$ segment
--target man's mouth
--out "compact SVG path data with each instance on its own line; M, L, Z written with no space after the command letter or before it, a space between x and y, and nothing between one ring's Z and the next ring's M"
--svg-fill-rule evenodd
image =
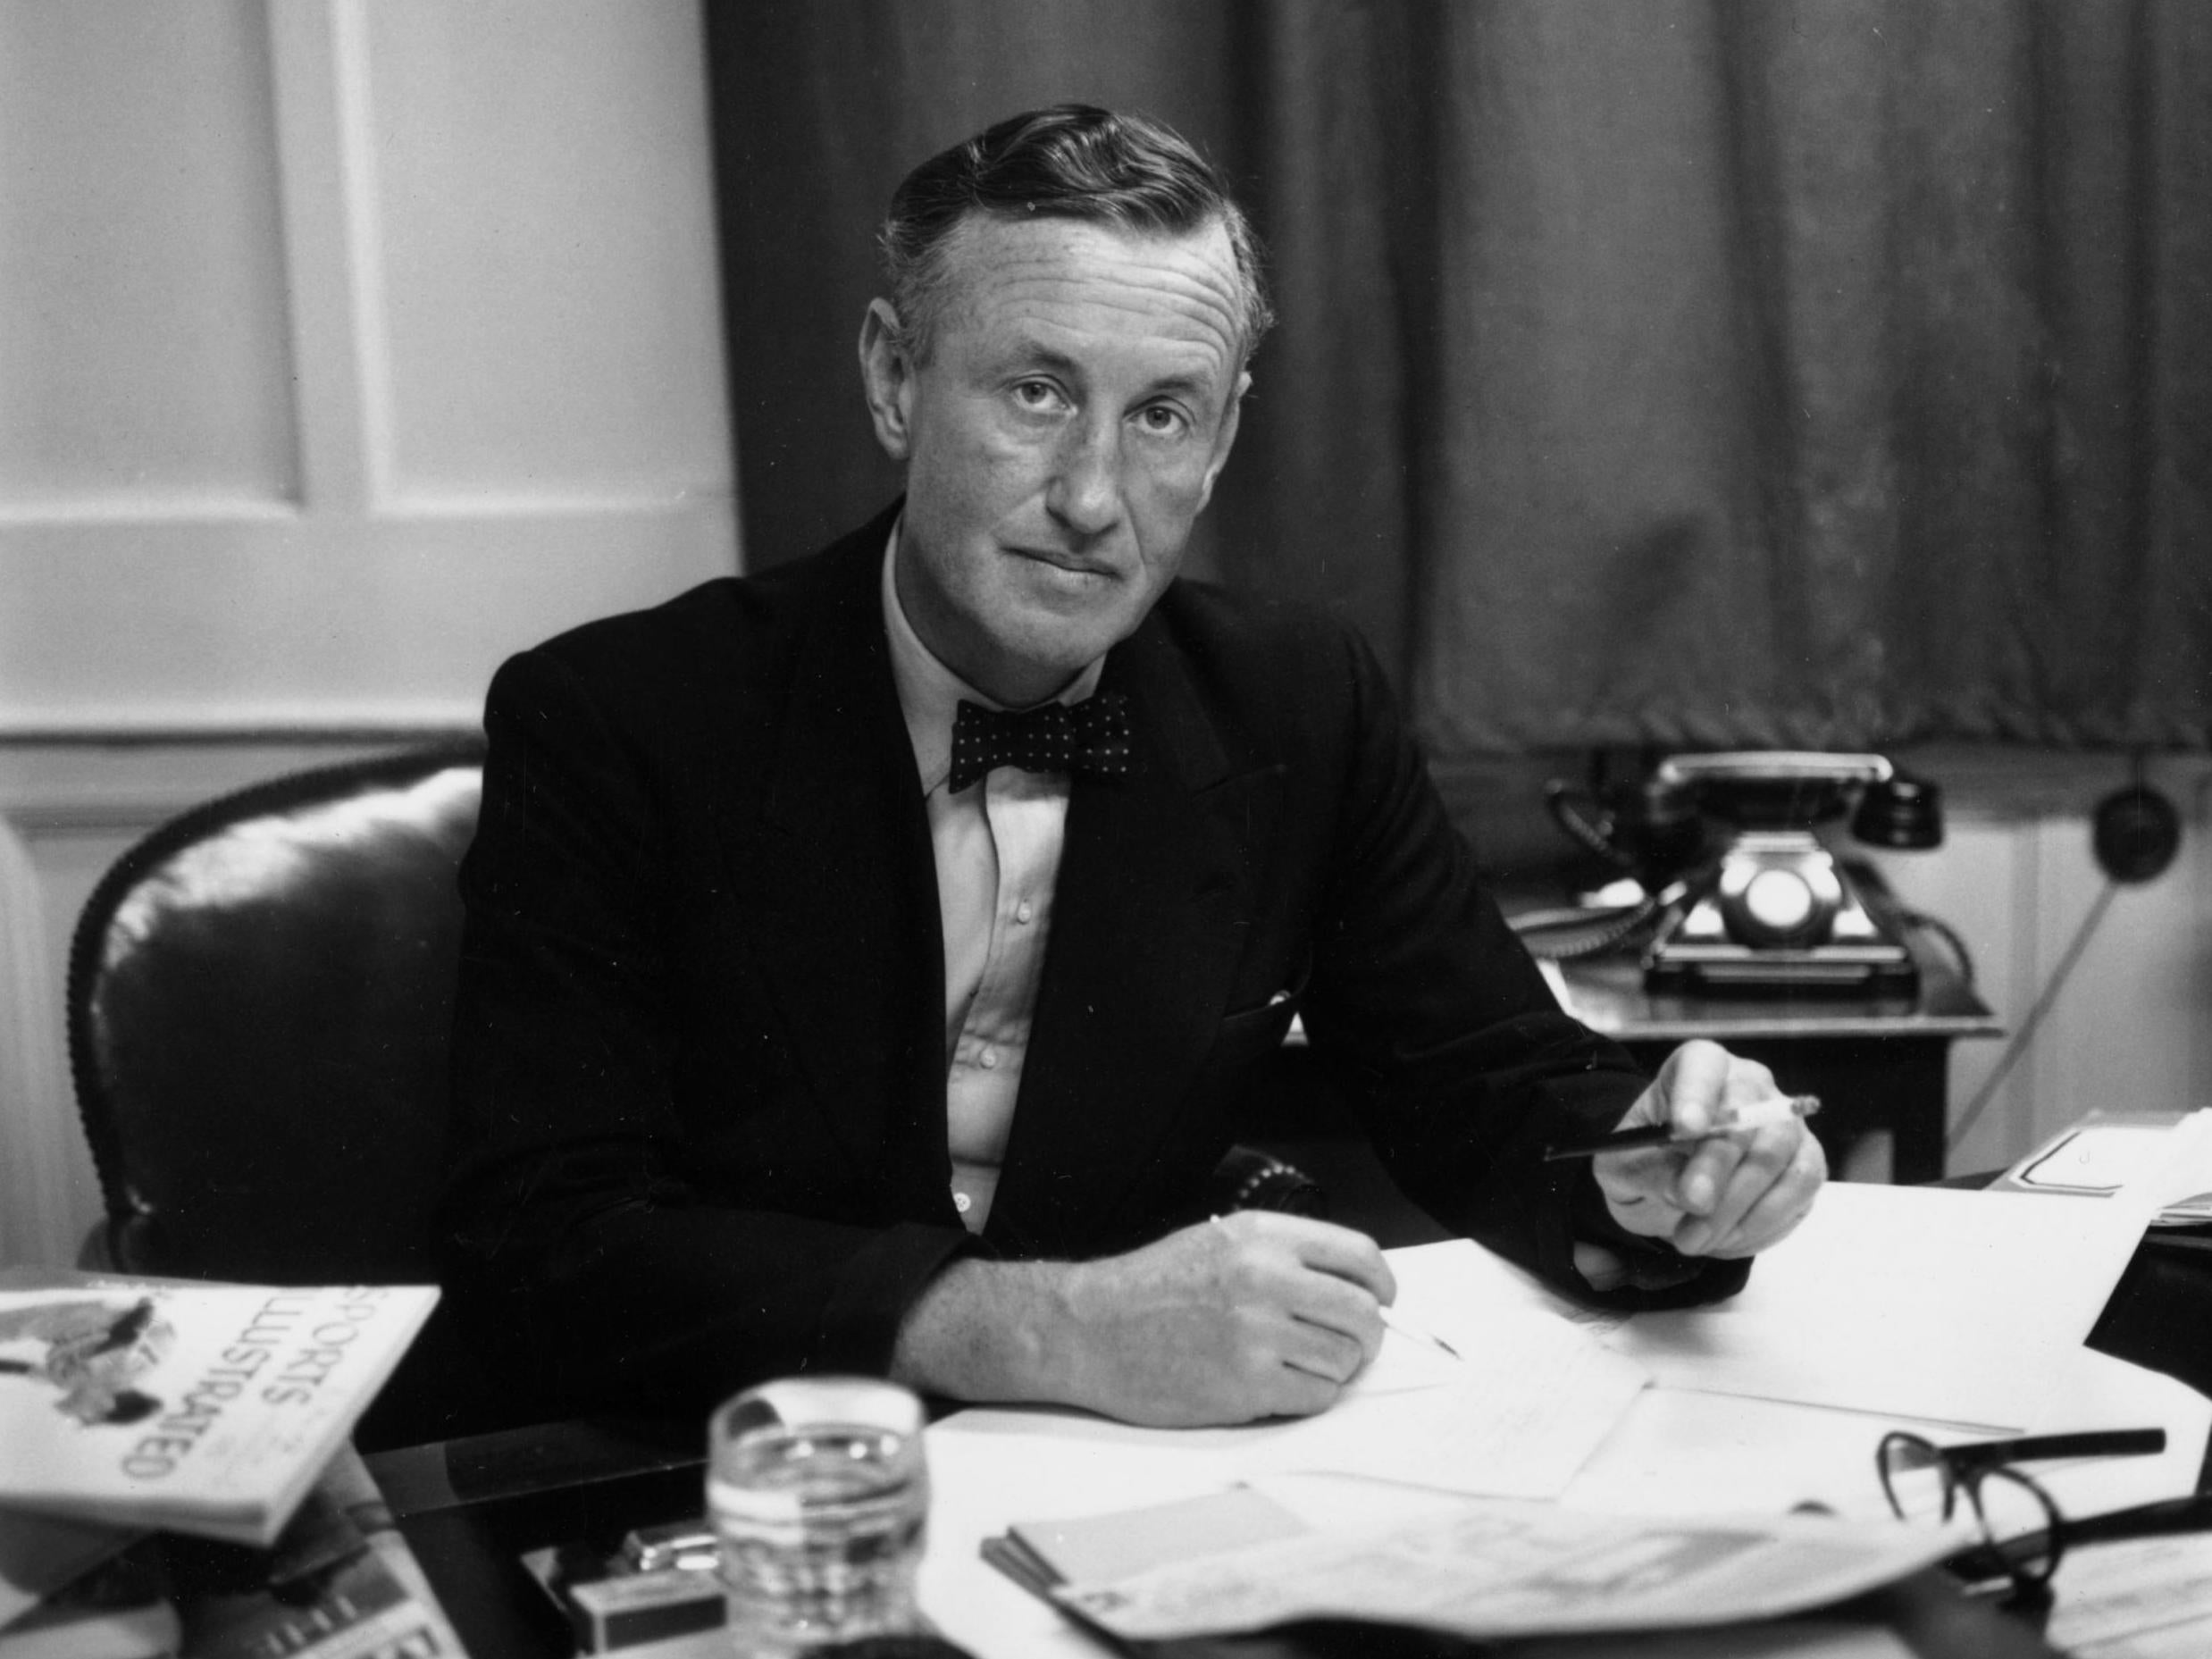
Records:
M1015 556L1031 562L1045 565L1070 574L1110 580L1116 573L1105 564L1077 554L1052 549L1024 547L1012 547L1007 549Z

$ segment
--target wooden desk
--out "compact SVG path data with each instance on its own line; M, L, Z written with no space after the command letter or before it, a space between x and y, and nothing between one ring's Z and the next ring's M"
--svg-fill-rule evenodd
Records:
M1922 1183L1943 1177L1948 1119L1948 1057L1952 1040L2001 1035L2001 1025L1948 962L1915 945L1923 985L1917 998L1856 999L1822 995L1732 997L1654 994L1645 990L1639 961L1626 953L1560 963L1573 1012L1592 1027L1620 1041L1646 1067L1654 1068L1685 1040L1706 1037L1770 1068L1786 1093L1817 1094L1824 1105L1814 1126L1835 1169L1841 1170L1853 1145L1871 1130L1887 1130L1892 1137L1891 1180Z

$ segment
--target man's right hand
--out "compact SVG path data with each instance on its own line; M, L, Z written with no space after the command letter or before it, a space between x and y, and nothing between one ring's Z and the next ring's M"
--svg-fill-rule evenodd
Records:
M1271 1212L1246 1211L1184 1229L1130 1254L1073 1266L1062 1292L1077 1335L1077 1402L1127 1421L1171 1426L1240 1422L1273 1415L1308 1415L1325 1410L1377 1353L1382 1337L1380 1306L1395 1299L1395 1283L1378 1247L1366 1236L1328 1223Z
M1181 1427L1236 1423L1275 1415L1308 1415L1325 1410L1379 1349L1382 1307L1395 1298L1395 1283L1378 1247L1368 1236L1328 1222L1250 1211L1188 1227L1127 1255L1077 1263L956 1262L914 1306L901 1334L892 1374L916 1387L970 1400L1047 1401L1084 1407L1130 1423Z

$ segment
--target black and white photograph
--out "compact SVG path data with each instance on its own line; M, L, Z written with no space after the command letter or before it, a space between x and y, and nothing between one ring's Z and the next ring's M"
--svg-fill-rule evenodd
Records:
M0 0L0 1323L22 1338L0 1357L0 1659L1696 1659L2212 1655L2212 8L2197 0Z

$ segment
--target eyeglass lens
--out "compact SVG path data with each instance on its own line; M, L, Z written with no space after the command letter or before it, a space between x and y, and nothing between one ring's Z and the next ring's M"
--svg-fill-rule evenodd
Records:
M1979 1473L1965 1487L1981 1523L1985 1539L1998 1548L2016 1583L2042 1584L2053 1575L2058 1560L2060 1519L2054 1504L2040 1487L2013 1469L2000 1467Z
M1894 1431L1881 1443L1878 1465L1884 1490L1894 1512L1907 1521L1940 1525L1958 1512L1961 1494L1985 1541L1996 1547L2016 1585L2039 1585L2048 1580L2056 1569L2060 1545L2058 1512L2044 1490L2025 1475L2006 1465L1979 1469L1960 1476L1938 1446L1915 1435Z

